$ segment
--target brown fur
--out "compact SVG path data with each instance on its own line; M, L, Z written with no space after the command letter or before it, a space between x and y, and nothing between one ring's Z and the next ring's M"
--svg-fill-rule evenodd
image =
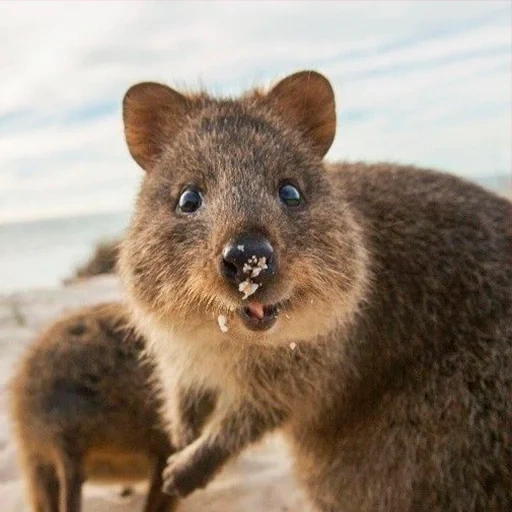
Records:
M320 512L511 511L512 507L512 203L461 179L444 173L388 164L325 164L320 161L334 136L334 98L327 80L314 72L303 72L289 77L265 94L259 90L234 100L182 96L175 91L159 94L173 99L164 109L147 94L152 85L134 86L125 99L125 122L129 148L146 172L128 235L121 248L120 267L137 327L145 333L167 395L166 412L174 442L183 450L172 456L164 474L166 491L183 495L207 484L225 462L273 429L283 428L294 450L297 473ZM277 275L250 298L266 304L281 303L281 316L268 331L247 330L234 311L245 305L237 289L220 277L219 259L226 242L248 229L262 233L272 242L278 263ZM215 410L198 437L193 436L175 395L179 391L218 395ZM177 214L176 205L182 189L192 185L202 191L205 204L192 215ZM303 192L306 204L292 211L281 204L276 190L283 180L294 182ZM215 320L220 313L227 317L228 333L221 332Z
M152 366L141 360L145 342L129 328L124 307L116 302L82 309L64 316L45 329L24 356L11 382L11 409L21 465L27 484L30 502L33 512L79 512L81 508L81 487L84 480L102 483L126 482L131 483L151 477L151 486L144 511L149 512L169 512L175 508L176 500L161 493L161 474L171 450L168 439L161 427L158 410L161 406L150 383Z

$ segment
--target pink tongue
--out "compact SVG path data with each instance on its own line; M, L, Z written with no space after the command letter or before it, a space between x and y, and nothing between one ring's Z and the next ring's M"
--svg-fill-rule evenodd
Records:
M260 320L264 318L264 306L262 303L258 302L252 302L248 303L247 308L252 316L253 316Z

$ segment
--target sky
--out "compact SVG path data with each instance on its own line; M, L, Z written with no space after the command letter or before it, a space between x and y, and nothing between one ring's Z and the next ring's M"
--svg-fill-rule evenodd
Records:
M121 116L121 100L127 88L138 81L158 81L190 90L205 85L213 94L235 95L254 85L267 85L299 69L314 69L328 76L336 92L338 119L337 137L326 158L408 163L445 170L471 178L512 174L512 2L499 0L469 1L357 1L163 2L98 2L3 1L0 9L0 222L130 209L143 171L132 161L125 146Z

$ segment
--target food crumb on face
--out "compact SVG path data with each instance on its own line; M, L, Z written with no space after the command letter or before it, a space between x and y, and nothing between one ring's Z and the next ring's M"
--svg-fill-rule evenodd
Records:
M289 345L289 347L292 349L290 350L295 350L295 349L297 345L295 342L291 342Z
M238 245L237 248L240 252L244 252L244 245Z
M221 331L224 333L228 332L227 319L225 315L219 315L217 320Z
M244 281L240 283L238 288L240 292L244 294L243 299L244 300L245 300L251 295L256 292L256 291L260 285L256 283L252 283L250 279L251 278L249 278Z
M261 257L257 262L257 266L262 270L267 269L268 267L266 263L266 257Z
M258 258L254 255L247 260L242 269L243 273L248 275L247 279L239 284L239 291L244 294L243 299L244 301L251 295L259 288L260 284L251 282L251 278L257 277L262 271L268 268L268 265L266 263L266 257ZM244 246L238 246L239 248Z
M243 269L244 274L248 274L252 277L257 277L261 272L263 270L267 269L268 265L266 263L266 257L258 258L254 255L246 261L248 262L244 264Z
M251 273L251 277L257 277L261 271L262 269L258 267L252 269Z

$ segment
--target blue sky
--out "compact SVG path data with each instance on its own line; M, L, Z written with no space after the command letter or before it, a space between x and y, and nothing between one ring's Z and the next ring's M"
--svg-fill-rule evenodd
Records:
M216 94L235 94L254 85L264 85L299 69L312 68L324 73L332 82L337 95L338 133L328 159L388 160L434 167L475 178L512 172L512 3L508 1L428 1L228 2L0 2L0 222L5 221L130 209L142 173L129 156L123 140L120 105L125 90L136 81L156 80L191 89L203 84Z

